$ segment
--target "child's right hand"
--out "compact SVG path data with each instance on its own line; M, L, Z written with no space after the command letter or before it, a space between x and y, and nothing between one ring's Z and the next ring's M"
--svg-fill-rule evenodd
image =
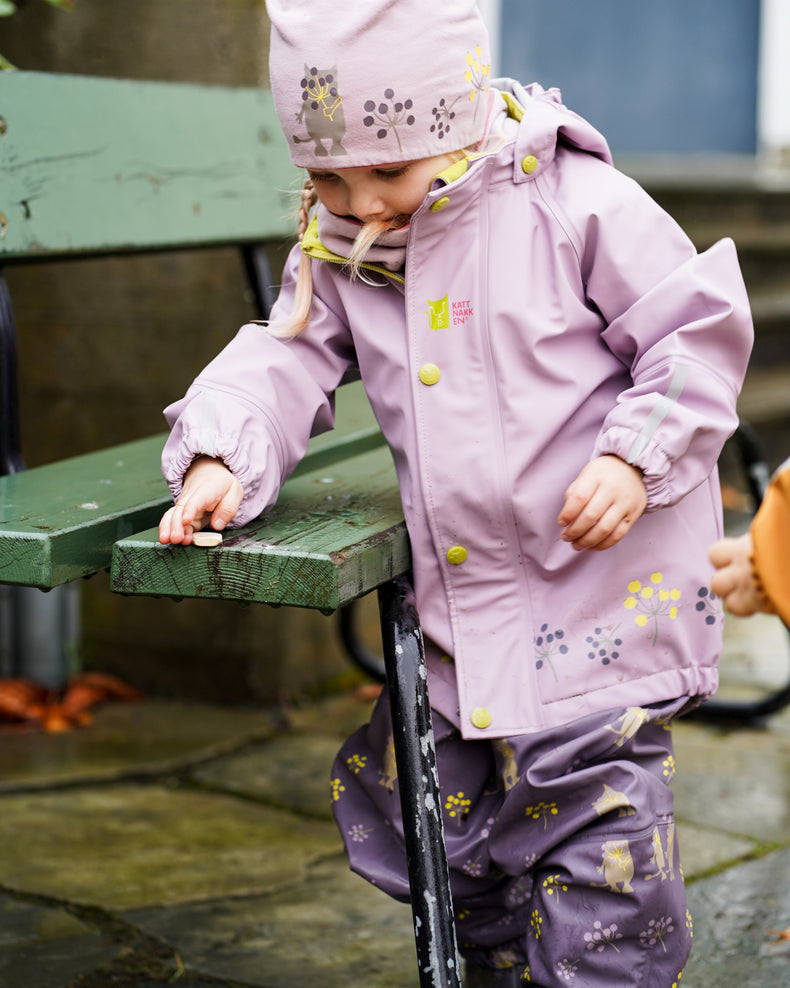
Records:
M163 544L171 543L189 545L192 541L193 533L210 524L216 531L221 531L236 514L243 498L243 487L222 460L200 455L193 462L185 474L183 488L176 504L165 513L159 524L159 541Z
M585 464L578 476L565 492L563 507L557 519L563 530L560 536L576 550L603 551L617 544L627 533L644 512L647 504L647 494L641 471L615 455L605 454Z

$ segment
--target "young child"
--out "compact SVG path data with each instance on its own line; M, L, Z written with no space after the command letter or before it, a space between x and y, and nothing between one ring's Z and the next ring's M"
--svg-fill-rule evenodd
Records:
M753 339L748 304L732 241L723 240L699 256L683 232L635 183L614 169L604 137L561 104L559 92L490 78L487 34L473 0L338 0L328 12L308 0L270 0L272 88L293 162L307 171L299 240L288 261L271 328L248 324L166 413L172 429L162 460L176 503L161 520L160 541L188 544L197 528L245 524L270 506L314 433L332 428L334 392L347 370L357 368L394 459L412 548L415 590L424 635L459 946L468 963L464 985L517 984L671 988L684 968L691 936L673 822L671 719L716 689L722 620L708 591L707 546L721 534L716 458L737 423L735 405ZM387 699L381 698L368 725L347 741L334 768L333 806L354 869L397 899L409 896Z
M710 549L710 558L717 570L711 581L711 590L723 599L728 610L738 616L749 616L759 612L778 614L786 625L790 625L790 460L786 460L776 471L749 530L739 537L718 540Z

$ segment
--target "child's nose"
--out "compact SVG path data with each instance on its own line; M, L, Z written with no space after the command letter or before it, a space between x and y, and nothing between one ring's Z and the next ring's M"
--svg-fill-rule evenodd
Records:
M351 212L356 218L362 222L378 218L382 215L384 209L384 205L381 199L373 189L361 187L352 191L351 198Z

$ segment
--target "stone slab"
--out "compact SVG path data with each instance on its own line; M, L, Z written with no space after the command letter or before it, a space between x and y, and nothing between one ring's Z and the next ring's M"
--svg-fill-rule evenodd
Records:
M731 731L723 731L701 724L680 720L673 729L677 772L672 784L675 795L676 814L680 818L717 832L749 837L762 842L790 842L790 737L779 731L742 728Z
M729 864L740 861L758 851L758 845L749 839L715 831L679 819L677 823L677 837L680 859L684 877L687 882L703 877Z
M369 722L374 705L383 688L380 684L371 682L345 692L323 698L320 702L293 707L288 710L288 721L294 730L301 733L319 735L334 738L338 743L338 747L354 732L361 726Z
M754 694L778 689L786 685L790 677L790 638L782 623L773 616L764 614L756 614L747 619L738 618L728 614L725 617L725 632L720 672L723 693L728 693L739 687L750 688Z
M276 894L205 902L170 908L128 911L123 917L146 932L173 945L187 969L217 978L231 980L255 988L292 988L299 985L319 985L323 988L348 988L352 986L398 988L419 983L410 906L398 903L350 872L345 856L339 855L306 869L304 882Z
M307 865L338 850L341 842L334 825L218 794L167 788L159 785L120 785L4 796L0 818L0 885L17 891L51 896L77 903L100 905L109 910L206 899L210 897L268 892L300 880Z
M278 805L310 817L332 820L329 782L331 766L340 744L335 738L318 735L288 735L273 740L252 745L237 754L217 759L197 768L191 772L192 777L201 784L231 793L245 794L261 800L270 805Z
M249 743L242 750L200 764L190 771L190 777L203 786L259 799L269 805L280 806L311 817L331 820L329 792L330 771L336 755L345 739L368 720L380 687L370 684L327 698L316 704L288 709L286 716L289 729L275 737Z
M693 884L689 890L689 904L694 923L693 952L683 977L682 988L761 988L785 986L790 983L790 940L781 940L773 931L786 931L790 926L790 849L785 849L730 869L719 875Z
M89 726L64 733L47 734L37 730L0 735L0 793L21 788L35 788L83 780L109 779L130 772L159 773L234 749L247 740L271 736L275 731L272 714L258 710L156 699L148 699L138 702L115 702L96 709L93 722Z
M7 895L0 894L0 985L10 988L59 988L85 971L112 961L119 952L119 945L108 941L62 907L21 901Z

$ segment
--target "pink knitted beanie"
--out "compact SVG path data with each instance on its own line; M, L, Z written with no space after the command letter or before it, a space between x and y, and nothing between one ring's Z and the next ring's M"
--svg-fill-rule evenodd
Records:
M485 124L484 96L488 88L490 65L488 33L474 0L335 0L329 4L313 0L267 0L267 11L271 20L270 75L277 112L295 165L316 169L369 166L430 157L473 145L481 139Z

